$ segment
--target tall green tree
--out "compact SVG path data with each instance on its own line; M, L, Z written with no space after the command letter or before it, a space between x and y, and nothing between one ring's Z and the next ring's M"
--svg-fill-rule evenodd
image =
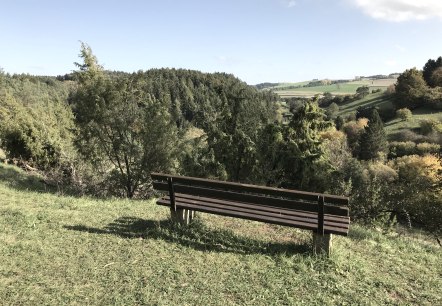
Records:
M141 73L111 78L98 63L89 46L82 44L80 56L83 60L75 74L79 82L79 86L70 99L80 131L77 141L77 146L85 158L102 167L115 188L123 190L125 195L130 198L134 197L140 189L147 186L150 181L149 175L153 171L167 171L171 169L176 155L178 142L176 125L172 124L168 110L169 106L151 96L144 88L145 83Z
M423 77L429 87L441 86L436 84L433 75L434 71L441 67L442 67L442 57L438 57L436 60L430 59L426 63L423 68Z
M207 140L209 148L213 150L215 160L224 166L228 179L234 181L239 181L250 182L257 163L257 155L256 148L260 130L276 117L273 105L252 87L249 86L244 83L236 83L227 88L222 88L219 94L221 98L220 112L214 114L213 119L205 125L205 130L207 134Z
M356 94L358 98L363 98L369 94L370 92L369 87L367 86L361 86L356 89Z
M396 92L394 102L397 108L406 108L413 109L426 103L424 97L428 89L427 85L423 77L423 73L415 68L411 69L407 70L398 77L395 89Z
M316 102L307 102L294 113L288 125L284 127L283 136L283 143L281 153L281 165L284 172L282 186L291 188L312 189L319 188L312 185L314 180L316 163L322 158L324 153L321 145L322 141L319 134L332 126L332 122L326 120L326 116L323 111Z
M387 141L386 134L384 130L383 123L376 109L373 109L369 118L368 125L365 127L364 132L361 136L360 141L360 158L364 160L376 159L379 155L379 153L385 153L387 150Z
M442 64L441 66L437 68L432 72L431 79L432 82L435 87L442 87Z
M255 171L256 181L263 183L268 186L279 186L283 179L284 171L282 163L282 159L283 155L281 154L284 144L283 134L284 126L276 121L275 123L271 123L264 127L260 132L257 143L257 158L258 166Z

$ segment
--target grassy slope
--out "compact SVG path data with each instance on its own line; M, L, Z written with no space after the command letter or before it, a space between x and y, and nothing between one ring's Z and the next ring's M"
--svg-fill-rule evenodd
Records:
M435 110L430 108L419 108L413 111L413 115L412 119L408 121L404 121L399 119L395 119L385 123L385 129L388 134L394 134L406 129L415 130L419 129L420 125L420 121L426 119L430 119L442 121L442 112L435 112Z
M303 87L291 89L284 89L284 87L291 86L300 86L304 85L309 82L293 83L282 83L272 88L275 92L282 97L310 96L313 96L317 94L321 94L325 92L329 92L335 95L339 95L354 94L357 88L363 86L368 86L372 90L380 88L380 89L384 90L390 85L395 83L397 79L382 79L380 80L363 80L337 84L320 86L308 87Z
M376 106L381 109L386 108L392 108L393 106L392 102L390 97L386 96L382 93L375 93L368 95L362 99L351 102L340 106L339 115L344 116L352 112L356 111L358 107L362 106L363 107L371 107Z
M422 234L386 235L354 225L349 238L335 237L333 256L329 259L311 256L309 252L310 234L304 231L233 219L202 215L196 224L187 229L171 226L167 221L167 209L155 205L152 201L100 200L62 196L46 192L38 180L30 178L13 167L0 165L0 300L4 305L75 304L127 305L138 304L179 305L232 305L236 304L263 305L278 304L333 305L394 304L437 305L442 303L440 292L442 285L441 249Z
M417 109L413 110L413 118L409 121L404 121L400 119L394 119L389 121L385 123L385 129L388 135L391 135L407 129L414 130L418 129L420 125L420 121L427 119L431 119L438 120L442 121L442 112L437 112L431 108L422 107ZM381 109L394 108L393 102L390 97L386 96L382 93L369 94L369 95L362 99L351 102L344 105L340 105L340 109L338 114L344 117L352 112L356 111L359 106L366 107L376 106Z

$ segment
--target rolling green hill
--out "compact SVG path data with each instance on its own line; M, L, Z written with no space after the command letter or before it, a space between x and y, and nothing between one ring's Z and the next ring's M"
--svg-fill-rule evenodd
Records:
M360 107L377 107L380 109L386 109L393 108L391 97L387 96L383 93L379 92L380 93L376 93L370 94L363 98L340 106L340 111L339 109L338 115L345 116L352 112L354 112Z
M316 86L308 86L309 81L294 83L279 83L275 86L267 87L266 90L272 90L280 96L285 98L296 97L311 97L318 94L322 94L325 92L329 92L335 95L345 95L354 94L357 88L363 86L369 86L370 91L378 89L384 91L387 87L396 82L396 78L389 78L387 79L364 79L339 83L335 84Z
M377 107L381 111L385 111L394 114L394 106L391 96L385 95L384 92L387 87L396 82L396 78L388 78L386 79L365 79L335 84L319 86L307 86L309 81L294 83L276 83L278 84L264 89L265 90L271 90L278 94L281 98L304 97L312 97L316 95L320 95L325 92L329 92L333 95L351 95L355 94L357 88L363 86L368 86L371 92L379 88L381 92L371 93L362 99L349 102L345 104L339 105L338 115L345 117L355 112L360 107L364 108L373 107ZM388 135L392 135L404 130L419 130L421 120L432 119L442 121L442 111L438 112L433 109L423 107L413 110L413 116L412 120L406 121L394 118L385 122L386 131ZM283 103L283 108L280 113L288 112L288 108Z
M440 292L442 285L441 249L430 236L420 232L401 229L386 234L356 224L352 225L349 237L335 237L333 255L329 259L312 256L310 252L311 234L306 231L247 221L200 214L195 224L188 228L171 225L168 221L168 209L155 205L154 201L102 200L84 197L66 196L48 190L39 177L27 174L15 167L0 164L0 299L2 305L62 305L66 304L95 305L289 305L337 305L388 304L438 305L442 303Z

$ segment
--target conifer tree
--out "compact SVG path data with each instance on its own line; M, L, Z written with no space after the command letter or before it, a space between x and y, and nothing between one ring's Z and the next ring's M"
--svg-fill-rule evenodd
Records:
M169 171L173 166L176 157L178 144L176 125L172 123L168 109L167 101L155 99L144 88L145 84L141 73L111 78L98 63L89 46L83 44L80 55L83 60L83 64L77 64L80 70L75 72L80 85L70 98L79 131L77 145L84 158L93 163L96 169L103 169L115 192L121 189L128 198L134 197L139 190L147 186L150 179L150 173L156 171Z
M360 141L360 159L367 160L374 159L379 156L379 153L386 152L387 148L387 140L382 121L377 110L373 109L369 118L368 125L365 127L364 132L361 136Z
M321 146L322 142L320 138L320 132L324 131L332 126L332 122L326 121L324 111L320 108L316 102L307 102L296 111L292 117L290 123L285 128L283 134L284 142L283 149L281 153L283 157L281 158L283 165L285 181L281 184L285 187L307 189L314 186L310 186L310 181L314 179L314 170L316 162L320 160L324 153Z

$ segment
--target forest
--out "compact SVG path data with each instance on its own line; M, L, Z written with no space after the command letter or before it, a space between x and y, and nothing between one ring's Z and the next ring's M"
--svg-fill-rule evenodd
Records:
M363 98L369 88L358 88L356 95L343 97L326 94L312 98L284 100L271 91L248 85L232 75L221 73L204 73L190 70L165 68L131 73L106 70L99 62L88 45L82 44L79 63L75 63L75 71L63 76L51 77L0 73L0 143L2 160L42 174L46 184L57 187L61 192L102 197L148 198L154 196L150 179L150 172L162 172L350 196L351 219L365 224L388 226L397 222L439 233L442 216L442 164L440 159L442 142L442 117L420 121L420 127L388 137L384 125L388 118L396 117L406 121L411 119L413 110L430 107L436 113L442 111L442 58L428 60L422 70L412 68L401 73L396 84L385 92L394 102L394 112L386 113L376 107L362 108L347 116L337 116L333 108ZM289 111L283 113L281 103L287 103Z

